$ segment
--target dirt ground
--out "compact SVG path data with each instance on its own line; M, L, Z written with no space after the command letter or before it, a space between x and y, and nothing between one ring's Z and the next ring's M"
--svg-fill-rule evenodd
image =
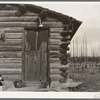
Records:
M4 84L2 88L2 91L22 91L23 92L28 91L32 92L30 91L37 91L38 93L39 90L45 92L43 91L48 91L48 89L44 89L40 88L40 85L38 84L27 84L24 86L20 88L15 88L13 83L14 82L10 81L6 80L8 81L4 81Z
M72 70L74 71L71 70L71 73L69 70L69 75L70 75L74 82L83 82L83 84L77 88L73 90L70 91L74 92L72 91L79 92L100 92L100 72L92 71L94 72L90 71L90 72L85 71L83 72L79 71L79 73L77 69L77 71ZM59 92L63 91L67 92L69 91L68 88L64 87L66 88L63 87L64 89L59 88L61 87L61 83L60 85L59 82L54 83L53 81L52 84L51 88L45 88L47 89L40 88L40 86L36 84L26 85L25 87L19 88L15 88L12 82L10 81L5 81L5 83L2 89L4 90L2 91L31 91L44 92L48 92L54 90L52 91Z
M78 72L77 70L77 72L73 71L74 72L69 72L74 81L83 81L84 82L81 87L77 90L75 91L89 92L100 92L100 73L95 71L95 68L93 72L93 70L91 70L88 72L84 71L82 74L82 72Z

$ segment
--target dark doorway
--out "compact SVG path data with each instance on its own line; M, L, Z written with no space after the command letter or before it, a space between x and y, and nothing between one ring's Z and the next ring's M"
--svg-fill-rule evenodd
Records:
M26 38L25 41L26 39L25 45L26 43L25 57L25 61L24 76L24 80L27 81L38 81L42 80L42 81L46 80L46 79L48 76L48 69L49 71L48 64L48 51L49 53L48 46L48 32L49 34L48 30L38 30L40 31L34 30L27 30L26 34Z

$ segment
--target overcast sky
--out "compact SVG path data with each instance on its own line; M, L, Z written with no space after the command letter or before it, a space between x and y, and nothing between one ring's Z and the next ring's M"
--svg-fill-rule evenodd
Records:
M100 3L98 2L34 2L36 3L32 3L39 6L45 7L58 12L62 13L66 15L71 16L83 22L76 33L73 39L74 40L76 40L78 37L78 46L81 47L83 41L83 37L85 33L85 37L87 37L88 49L88 55L91 55L94 49L95 54L96 54L100 55L99 51L97 50L100 49ZM73 41L71 44L72 46Z

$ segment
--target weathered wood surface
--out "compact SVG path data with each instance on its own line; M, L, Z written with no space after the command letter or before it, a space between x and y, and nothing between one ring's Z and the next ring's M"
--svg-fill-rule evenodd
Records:
M57 62L53 63L50 63L50 68L53 69L58 69L63 67L63 65L62 66L60 62L55 63ZM65 67L69 67L68 63L67 65L64 66Z
M0 45L0 51L21 51L22 50L22 46L18 46L14 45L13 46L5 45Z
M66 54L62 54L58 51L50 51L50 58L58 58L63 56ZM68 56L69 58L70 54L71 53L67 53L66 56Z
M53 39L61 39L63 37L60 35L60 31L59 33L50 33L50 38Z
M21 16L19 17L16 16L12 17L0 17L0 22L17 22L15 21L21 22L25 22L23 21L28 22L37 21L35 20L39 17L37 16ZM56 20L51 18L45 18L47 19L43 20L44 21L52 22L56 22Z
M11 74L9 75L14 74L21 74L21 68L14 68L8 69L10 68L6 69L8 68L0 68L0 74L4 75Z
M22 39L7 39L4 41L0 41L0 46L5 46L6 48L6 44L8 46L13 46L11 45L16 46L14 45L21 46L22 44Z
M15 16L16 10L12 10L2 11L0 9L0 28L1 26L4 31L6 36L6 41L4 41L0 42L0 74L6 74L10 77L7 78L12 78L10 79L14 78L9 75L13 74L15 79L20 79L21 79L21 75L17 78L15 74L21 74L22 71L21 69L22 67L22 57L22 40L23 36L24 28L29 28L32 27L36 28L37 26L37 22L33 22L37 19L38 15L38 14L28 12L23 15L24 16L19 17ZM50 43L54 45L50 45L50 74L52 80L59 80L61 78L60 73L60 71L58 67L54 66L51 65L56 62L59 63L60 61L58 57L59 57L59 45L61 42L62 35L61 37L60 34L63 30L63 24L61 22L57 22L57 20L55 19L49 18L47 17L42 23L44 27L51 27L50 30ZM51 51L54 50L53 52ZM58 65L60 68L59 64ZM21 28L22 26L23 28ZM17 52L14 52L15 51Z
M50 39L50 44L55 45L60 45L61 44L61 40L59 39Z
M32 17L28 16L15 17L17 16L13 17L0 17L0 22L25 22L23 21L28 22L35 21L36 20L38 16L30 16Z
M17 33L21 33L22 32L23 34L24 28L22 27L16 27L18 26L15 27L11 26L13 27L2 28L4 27L0 28L0 30L4 30L4 32L8 33L6 32L10 33L14 33L12 32Z
M69 44L70 42L70 40L69 40L66 42L64 42L59 39L50 39L50 44L55 45L65 44Z
M59 34L61 33L50 33L50 38L53 39L59 39L64 41L65 39L65 41L70 40L70 39L71 38L69 34L67 37L63 37Z
M5 68L1 67L0 70L0 74L6 74L4 75L12 73L10 74L16 74L21 73L21 68L17 67L16 69L16 67L10 68L9 67Z
M3 62L5 63L0 63L0 66L5 65L3 66L8 66L6 65L11 66L16 66L14 65L18 66L22 65L22 62L11 62L7 63Z
M51 74L50 76L52 81L60 81L58 80L62 78L63 77L59 74Z
M50 44L49 47L50 50L53 51L58 51L60 49L60 45L58 44L54 45Z
M46 17L47 18L42 21L48 21L57 22L57 19Z
M54 28L50 28L50 32L53 33L51 32L57 33L61 33L63 30L63 28L58 28L60 27L56 28L52 27Z
M30 27L36 28L37 27L37 23L35 22L0 22L0 27L19 27L32 28ZM63 27L63 24L60 22L42 22L43 26L46 27Z
M0 58L0 63L18 63L22 62L22 58Z
M22 39L23 35L23 33L5 33L6 38L9 39Z
M59 53L61 52L57 51L51 51L51 49L49 54L50 58L58 58L59 57Z
M23 35L24 29L20 27L10 27L4 28L5 27L1 28L0 29L0 30L4 32L6 38L5 41L0 41L0 75L1 73L4 77L5 75L5 78L12 79L16 80L17 79L21 79L22 59L22 44L23 40L21 39L23 39ZM18 77L16 78L16 74L17 74L21 77L20 78Z
M1 51L0 54L0 58L5 58L3 57L8 58L21 58L22 56L22 52L21 51L17 52L19 51Z
M14 81L17 80L21 80L21 75L17 75L19 74L15 75L17 74L13 75L3 75L4 80L10 80Z
M61 63L59 62L57 63L50 63L50 68L53 69L58 69L62 67Z
M8 69L17 68L22 68L22 64L18 63L20 64L16 63L9 63L11 64L7 63L5 64L0 64L0 68L5 68L3 69L10 68Z
M50 74L61 74L62 72L58 69L52 69L51 67L50 72Z
M16 14L17 10L0 10L0 17L9 17L16 16ZM36 13L35 13L27 11L26 13L21 16L38 16L40 14ZM49 21L50 20L51 21L58 21L56 19L50 18L47 17L45 20L45 21ZM48 19L49 19L49 20L48 20Z
M51 60L48 62L52 63L56 62L60 62L60 59L58 58L48 58Z
M4 69L6 68L0 68L0 73L3 72L11 73L9 72L13 73L11 72L16 72L21 73L21 68L10 68L12 69L8 68Z
M16 14L17 10L0 10L0 17L7 17L16 16ZM23 16L38 16L38 14L36 13L32 13L27 11Z

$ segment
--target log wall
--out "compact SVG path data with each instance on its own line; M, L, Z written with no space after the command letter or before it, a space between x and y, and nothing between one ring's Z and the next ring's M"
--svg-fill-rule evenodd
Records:
M0 28L0 30L1 33L0 34L4 34L5 36L5 40L3 41L4 40L0 40L0 74L2 74L5 79L9 79L14 80L21 79L22 65L22 56L23 40L23 32L24 34L23 28L19 27L4 27Z
M60 27L56 28L50 28L50 43L49 47L50 51L50 68L51 80L54 81L60 81L58 80L62 78L62 76L60 75L61 73L62 72L58 69L62 66L60 63L60 59L59 58L61 54L60 55L59 48L61 46L59 46L61 42L61 38L62 38L60 34L63 30L63 27L58 28Z
M4 41L0 41L0 74L4 74L2 75L6 78L4 79L12 79L16 80L21 79L22 75L22 68L23 62L22 58L23 48L23 44L24 28L36 28L37 26L37 22L34 21L38 18L38 14L29 12L27 12L23 15L20 17L18 17L14 14L18 11L16 10L0 10L0 28L1 32L3 31L5 35L6 40ZM50 36L49 40L50 40L49 48L50 54L49 58L50 68L50 76L52 81L58 81L61 77L60 73L61 73L59 69L61 67L59 57L59 46L61 38L60 34L63 30L63 26L62 22L60 22L55 19L49 18L48 17L41 23L45 26L43 27L49 27L50 29Z

